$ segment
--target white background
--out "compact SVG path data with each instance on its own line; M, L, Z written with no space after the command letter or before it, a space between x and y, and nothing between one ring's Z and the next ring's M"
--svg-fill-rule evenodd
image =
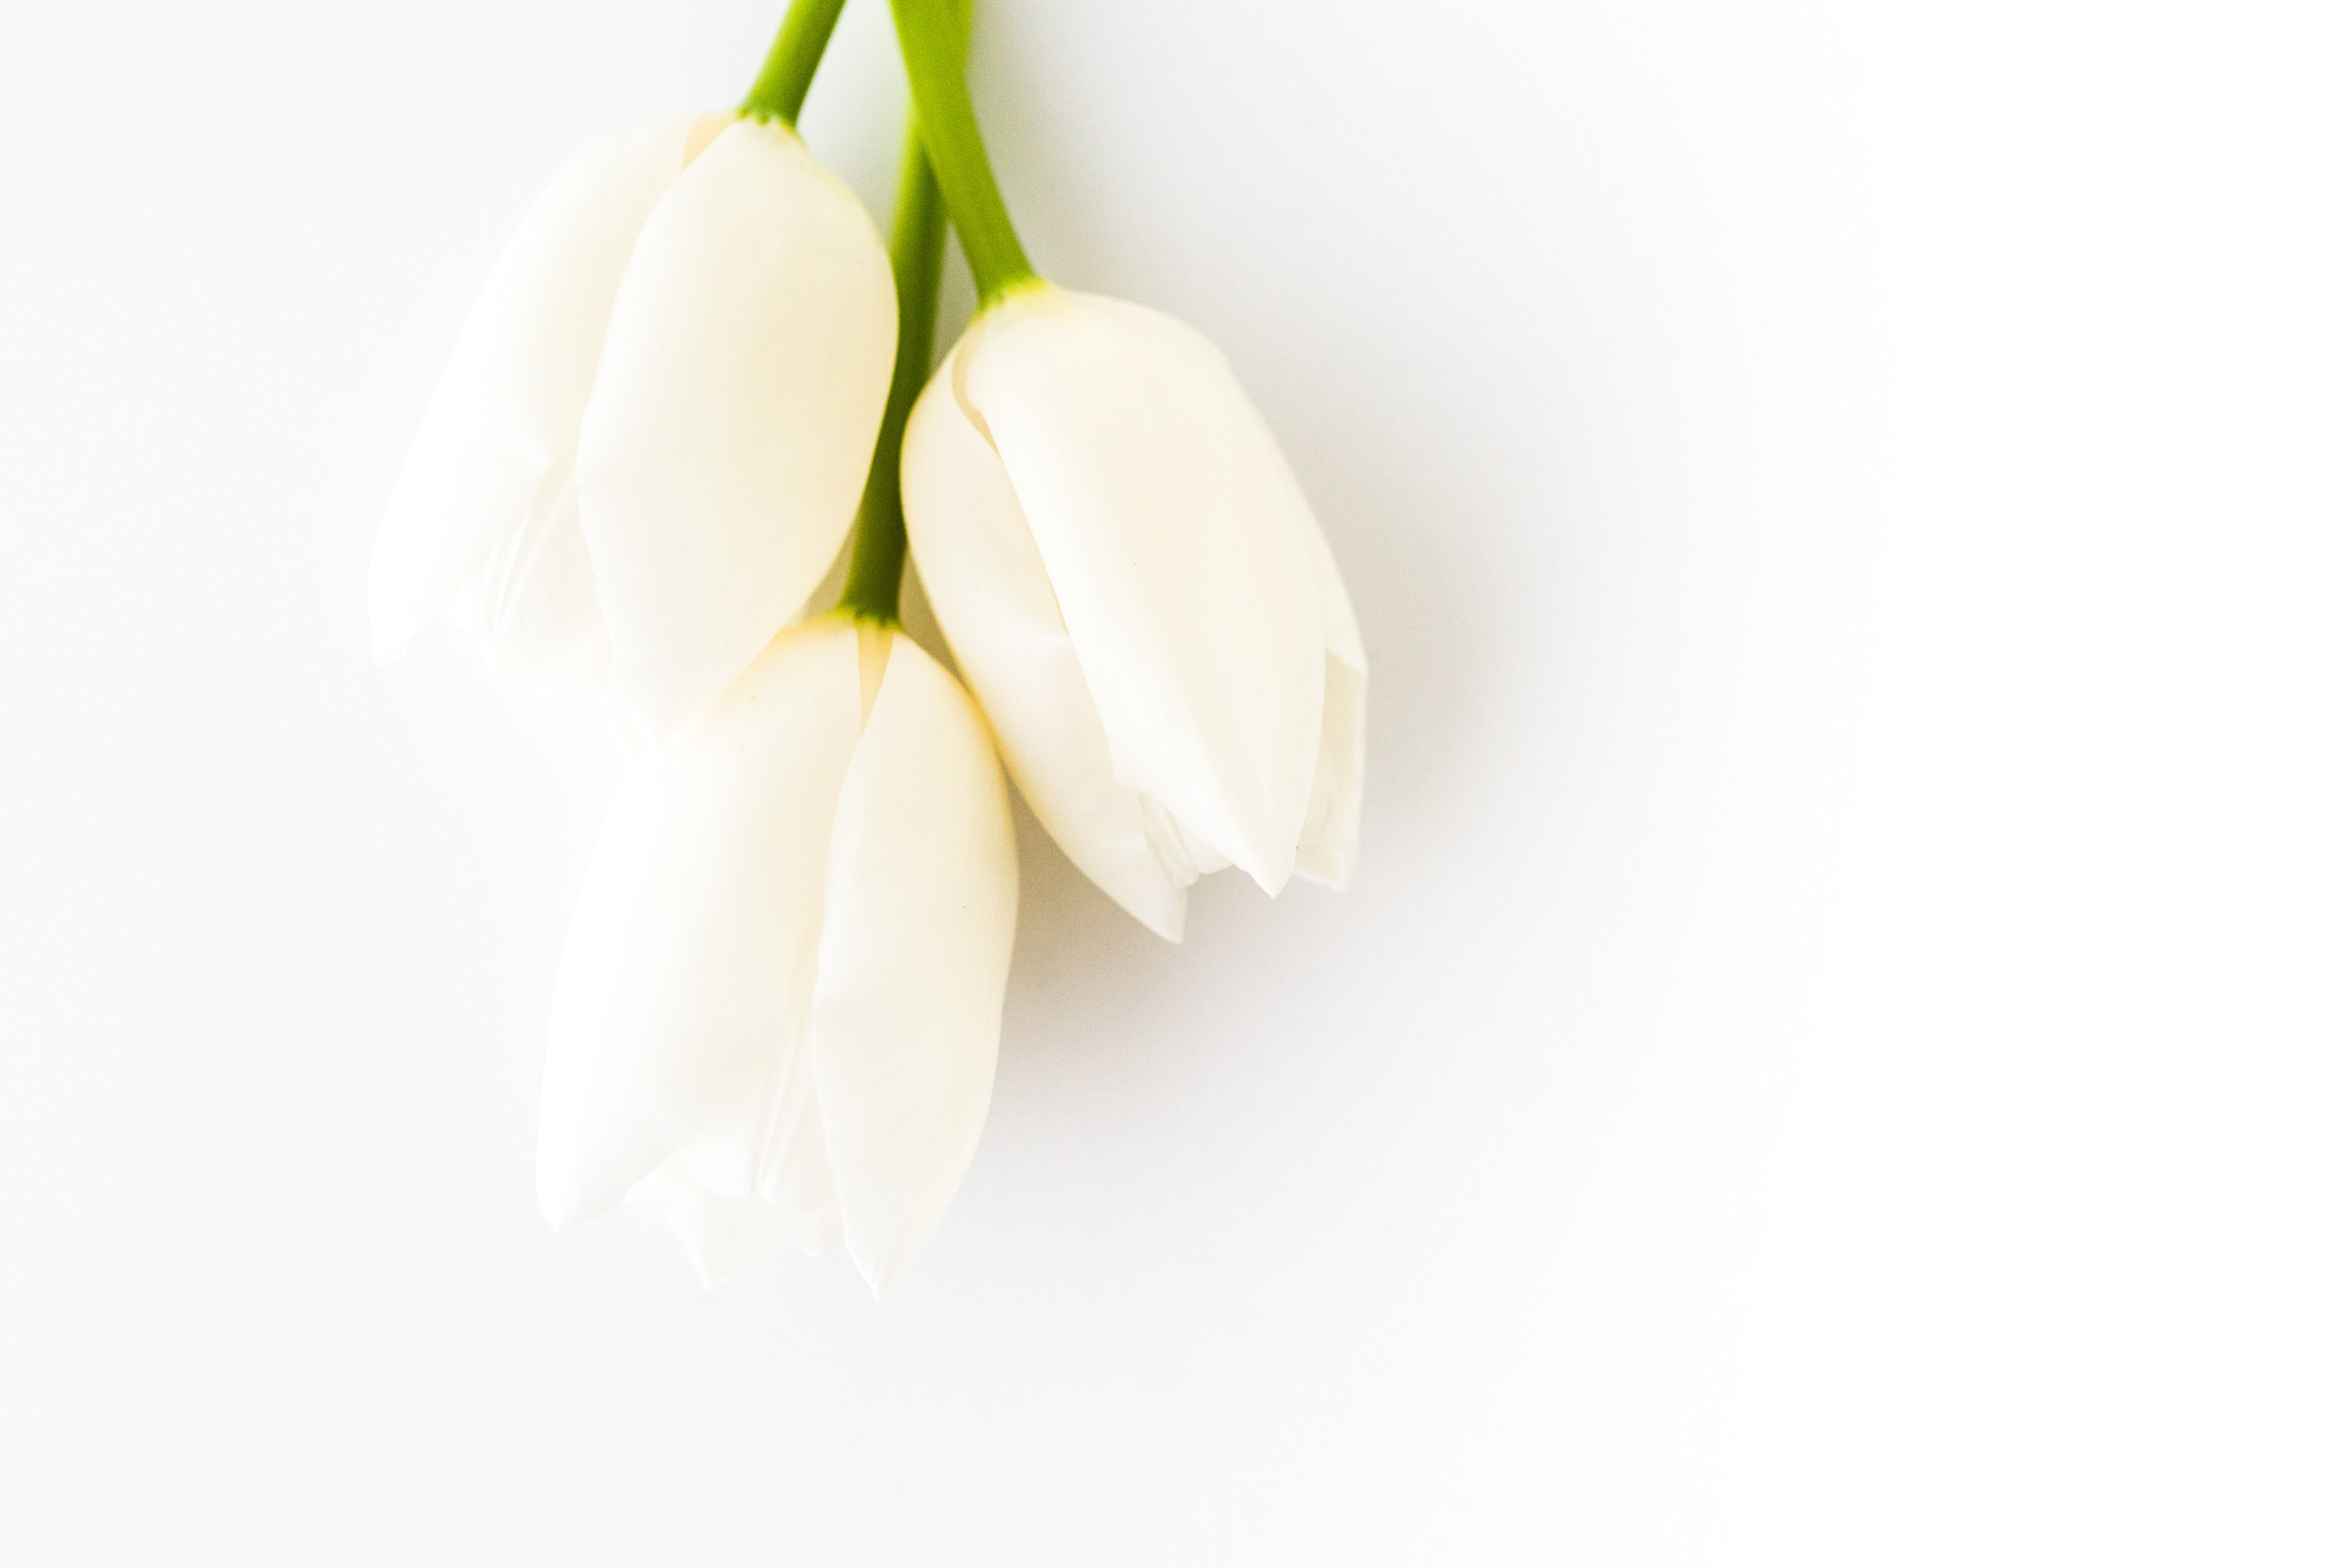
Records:
M1055 279L1169 309L1219 340L1289 449L1353 587L1373 659L1370 784L1359 885L1265 900L1233 873L1204 886L1181 948L1129 924L1024 823L1024 899L992 1119L959 1201L910 1277L877 1305L842 1258L785 1261L707 1300L667 1231L639 1213L551 1236L530 1180L542 1013L570 901L620 760L593 721L499 688L453 633L387 673L368 662L362 583L373 521L476 285L538 185L586 140L630 118L734 102L765 50L776 1L442 0L354 5L11 5L0 25L0 1559L12 1563L2326 1563L2352 1556L2352 50L2332 6L1592 1L1482 6L980 0L974 94L1034 258ZM814 142L877 205L887 197L901 95L880 0L855 0L806 121Z

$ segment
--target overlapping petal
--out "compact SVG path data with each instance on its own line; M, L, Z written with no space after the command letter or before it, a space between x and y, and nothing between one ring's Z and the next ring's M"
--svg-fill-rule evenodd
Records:
M550 472L572 448L593 387L614 302L646 219L677 177L694 119L683 117L630 128L589 146L561 172L526 216L498 261L458 338L386 507L371 565L370 603L375 656L391 662L530 514Z
M646 223L612 308L600 371L580 429L581 514L612 645L612 677L624 711L652 740L673 733L715 699L801 605L834 560L852 521L887 393L898 324L888 258L863 207L786 127L747 120L730 126L679 176Z
M1017 870L1003 783L984 722L963 689L908 637L892 635L869 716L835 811L812 1026L816 1082L842 1205L845 1244L859 1271L879 1295L938 1225L969 1163L989 1106L1017 903Z
M1150 847L1145 798L1115 777L1109 745L1044 564L1003 465L953 394L950 376L936 377L915 405L907 430L904 490L910 541L932 608L995 731L1008 769L1044 826L1075 864L1139 921L1171 941L1181 939L1189 874L1178 880Z

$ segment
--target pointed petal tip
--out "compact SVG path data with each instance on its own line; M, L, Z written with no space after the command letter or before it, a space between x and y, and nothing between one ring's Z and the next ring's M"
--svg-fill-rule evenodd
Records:
M1357 847L1350 837L1344 842L1310 840L1302 844L1296 858L1293 874L1299 879L1333 891L1345 891L1349 883L1357 856Z
M1178 887L1171 898L1153 900L1148 904L1113 894L1113 900L1140 925L1169 943L1178 945L1182 942L1189 903L1188 889Z
M1310 868L1303 865L1295 872L1298 879L1334 892L1345 892L1348 888L1352 867L1342 865L1328 868Z
M1096 878L1087 866L1080 864L1078 869L1088 874L1097 889L1121 910L1155 935L1173 944L1181 944L1189 900L1187 887L1162 882L1155 887L1139 886L1134 879L1122 879L1115 885L1101 878Z
M618 1204L624 1194L616 1193L599 1203L596 1194L586 1192L575 1174L555 1169L551 1162L543 1161L538 1177L538 1194L541 1211L551 1229L559 1233L602 1215Z
M914 1254L921 1249L919 1242L912 1249L902 1246L886 1254L878 1254L854 1247L849 1248L852 1263L877 1303L887 1297L904 1276Z
M1296 856L1295 852L1261 860L1253 856L1252 862L1237 862L1270 899L1278 897L1287 885L1296 868Z

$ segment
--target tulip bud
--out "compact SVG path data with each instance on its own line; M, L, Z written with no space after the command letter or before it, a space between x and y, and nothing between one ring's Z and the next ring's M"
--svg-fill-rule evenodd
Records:
M670 734L715 699L807 599L838 552L853 517L889 383L897 323L888 259L863 206L785 125L709 115L634 128L593 145L558 175L509 242L466 324L385 510L371 572L376 656L389 663L444 609L482 636L495 668L541 689L610 687L633 726L650 739Z
M556 980L538 1163L542 1208L558 1227L596 1215L627 1195L662 1206L711 1287L791 1244L814 1253L840 1238L877 1295L920 1247L948 1205L976 1145L990 1097L1018 893L1007 798L983 720L954 679L905 636L833 614L778 636L699 720L637 760L607 813Z
M902 479L911 551L940 625L991 721L1016 784L1065 853L1120 905L1164 937L1180 938L1188 886L1202 873L1237 864L1272 894L1293 874L1343 886L1354 858L1360 806L1366 660L1348 597L1319 528L1270 433L1213 346L1181 323L1141 307L1033 282L1008 293L976 321L918 401L905 437Z

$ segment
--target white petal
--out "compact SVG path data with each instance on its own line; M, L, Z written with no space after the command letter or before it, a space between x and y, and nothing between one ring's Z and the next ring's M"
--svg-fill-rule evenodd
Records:
M1291 871L1316 766L1324 674L1321 622L1295 483L1275 442L1213 345L1177 321L1134 306L1043 287L1012 299L983 315L955 356L958 390L999 452L1045 563L1108 738L1118 780L1163 804L1197 836L1275 892Z
M978 710L953 679L908 638L897 635L835 818L813 1025L816 1082L843 1206L845 1239L856 1266L878 1296L933 1230L961 1181L981 1132L990 1098L1017 901L1017 872L1003 779Z
M816 967L816 929L807 931L803 946L778 973L789 994L785 1033L790 1047L766 1063L748 1090L737 1094L673 1155L668 1165L703 1192L730 1200L755 1202L776 1212L796 1243L813 1253L839 1240L838 1205L814 1088L812 1053L807 1047L807 1018Z
M781 1146L771 1150L761 1163L759 1199L769 1206L793 1217L803 1250L814 1254L838 1243L841 1238L839 1196L823 1127L821 1107L814 1088L814 1047L795 1052L795 1074L810 1086L797 1097L797 1107Z
M450 604L452 619L481 637L487 658L497 674L528 689L553 697L603 691L609 668L609 642L598 605L593 571L580 527L572 457L568 451L548 473L524 524L499 543Z
M614 305L604 356L580 435L581 511L613 645L613 676L621 701L638 729L656 740L673 732L713 700L798 608L832 562L853 519L877 431L896 342L896 301L887 253L858 200L783 127L748 120L729 127L677 181L647 220Z
M1210 846L1201 841L1156 801L1144 800L1144 831L1150 848L1170 879L1188 886L1199 878L1230 868L1232 862Z
M713 1291L793 1246L810 1250L797 1219L757 1201L716 1197L686 1183L671 1196L656 1200L672 1229L687 1249L706 1289Z
M845 623L829 621L780 637L697 725L636 760L608 813L572 924L556 984L541 1131L539 1176L541 1203L551 1223L563 1226L602 1212L731 1107L753 1096L803 1038L798 1003L823 905L835 805L857 742L856 640Z
M1350 602L1323 533L1301 503L1315 567L1327 647L1324 700L1317 771L1299 844L1297 871L1301 877L1333 888L1344 887L1352 869L1360 837L1364 758L1364 722L1368 664Z
M1315 782L1298 847L1295 871L1301 878L1330 888L1344 889L1353 868L1360 835L1364 752L1363 731L1366 678L1333 654L1327 657L1324 719Z
M530 210L494 268L457 341L386 508L373 555L369 596L377 658L396 658L493 550L525 521L551 468L573 446L590 395L614 300L646 216L677 177L692 120L682 118L634 128L596 142L564 168Z
M997 453L970 423L944 373L928 386L910 416L904 445L903 486L911 552L941 630L992 725L1013 778L1050 835L1080 869L1137 919L1170 941L1181 940L1190 871L1172 877L1147 837L1144 798L1114 777L1110 750L1041 558Z

